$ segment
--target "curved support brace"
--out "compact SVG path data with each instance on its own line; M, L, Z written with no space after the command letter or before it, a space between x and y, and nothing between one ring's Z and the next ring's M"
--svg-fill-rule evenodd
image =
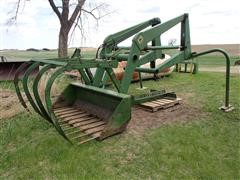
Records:
M226 82L225 99L225 105L219 108L222 110L226 112L230 111L234 109L234 107L233 107L229 104L229 100L230 84L230 58L227 52L222 49L215 48L217 49L212 49L207 51L199 52L201 53L192 54L192 56L193 58L204 55L211 53L218 52L223 54L226 60Z
M45 117L38 108L35 103L28 88L28 81L29 77L33 70L34 71L40 64L40 62L34 62L26 71L23 78L23 88L27 97L28 100L31 105L36 112L41 116L45 118Z
M55 71L49 79L46 86L45 93L45 99L48 112L48 113L50 116L54 126L59 133L61 135L67 140L71 143L72 143L69 139L65 134L58 122L56 117L53 111L52 106L51 93L51 89L54 82L58 76L64 73L64 71L67 71L67 67L65 66Z
M21 93L20 88L18 82L19 84L19 76L22 71L32 63L33 62L26 62L24 63L19 67L15 73L14 80L14 84L16 92L17 95L20 102L25 109L29 112L30 112L25 102Z
M50 116L44 106L42 102L41 98L39 94L39 88L38 88L40 80L44 74L46 72L50 69L55 68L56 66L51 64L49 65L47 65L42 68L39 72L35 78L33 85L33 93L37 104L41 112L44 116L47 121L51 123L53 123Z

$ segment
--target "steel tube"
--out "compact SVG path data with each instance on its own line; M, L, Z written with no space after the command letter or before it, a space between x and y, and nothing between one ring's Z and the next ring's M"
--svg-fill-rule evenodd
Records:
M182 47L180 46L148 46L144 49L147 50L153 50L164 49L162 50L167 49L179 49Z
M230 85L230 58L227 52L222 49L220 49L216 48L218 49L213 49L206 51L201 52L196 54L192 54L192 56L193 58L204 55L211 53L217 52L221 53L225 56L226 62L226 83L225 98L225 107L229 107L229 101Z

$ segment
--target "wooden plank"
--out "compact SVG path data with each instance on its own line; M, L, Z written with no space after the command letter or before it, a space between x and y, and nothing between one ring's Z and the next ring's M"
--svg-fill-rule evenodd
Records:
M176 101L181 102L182 100L182 98L177 98Z
M165 99L159 99L155 101L167 102L171 102L175 100Z
M86 125L91 124L102 120L99 119L97 118L93 119L92 119L85 121L73 124L74 127L77 127Z
M159 107L159 105L163 105L169 102L162 102L154 101L151 103L154 103L158 105Z
M95 133L94 133L90 136L95 137L97 138L100 137L100 136L102 132L97 132Z
M153 106L151 107L156 107L156 105L160 105L158 104L162 105L169 102L173 102L171 100L167 101L160 99L162 100L156 100L143 103L140 105Z
M173 102L172 100L159 99L155 101L153 102L155 102L163 104L165 104Z
M151 102L147 102L145 103L139 104L145 106L155 107L156 105L156 104Z
M170 100L166 100L166 102L164 98L164 100L162 99L158 99L160 100L156 100L147 102L140 104L143 105L151 106L155 107L155 105L163 104L167 102L171 102L169 101L173 102Z
M152 101L150 102L158 106L162 104L156 101Z
M67 110L63 112L56 112L54 113L58 116L65 115L71 113L78 112L82 110L72 109L71 110Z
M72 120L77 119L83 117L90 116L90 114L86 113L82 114L81 114L68 117L64 118L65 119L62 121L65 121L63 122Z
M89 129L84 131L85 133L90 134L102 131L105 127L105 124L91 129Z
M64 115L58 115L62 118L65 118L71 116L80 114L84 114L86 112L81 111L77 110L79 111L75 111L63 114Z
M183 99L179 98L175 99L176 100L171 99L167 99L165 98L163 99L159 99L152 101L140 104L139 108L140 107L142 107L144 109L149 110L153 112L158 111L160 109L165 109L173 106L177 104L179 104L179 102Z
M90 130L92 131L87 130L90 132L83 134L79 135L71 138L71 140L83 138L83 137L92 135L94 138L100 137L101 134L103 129L104 129L104 126L99 126L99 127L92 129Z
M57 107L53 107L54 110L59 110L67 108L72 108L73 106L66 105L66 106Z
M88 121L88 120L96 118L97 117L91 116L87 116L89 117L84 117L77 119L71 120L67 123L72 124L73 124L81 122Z
M74 107L67 107L65 108L54 110L54 113L58 113L70 110L75 109Z
M92 128L98 127L98 126L106 124L106 122L102 121L101 121L87 125L79 127L80 129L84 131Z
M63 108L69 107L71 106L65 105L63 106L53 106L54 111L55 110L59 110Z

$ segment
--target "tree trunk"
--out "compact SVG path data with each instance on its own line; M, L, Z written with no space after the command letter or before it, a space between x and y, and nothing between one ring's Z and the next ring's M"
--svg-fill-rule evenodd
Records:
M63 58L68 56L68 35L69 31L66 29L69 29L64 27L64 26L61 26L59 34L58 52L58 56L59 58Z

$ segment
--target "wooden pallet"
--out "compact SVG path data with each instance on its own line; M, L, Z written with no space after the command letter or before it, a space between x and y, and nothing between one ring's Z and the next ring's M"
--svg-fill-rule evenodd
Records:
M145 110L153 112L155 112L161 109L166 109L170 107L172 107L178 104L181 104L179 103L183 100L180 98L173 99L165 98L161 98L163 99L159 99L143 103L139 104L139 108L140 107Z
M59 123L65 134L69 139L73 141L77 141L77 145L82 144L88 142L97 138L100 137L101 133L105 127L106 123L104 120L94 115L81 110L81 108L74 106L63 106L61 107L56 107L54 108L54 112L57 118Z

